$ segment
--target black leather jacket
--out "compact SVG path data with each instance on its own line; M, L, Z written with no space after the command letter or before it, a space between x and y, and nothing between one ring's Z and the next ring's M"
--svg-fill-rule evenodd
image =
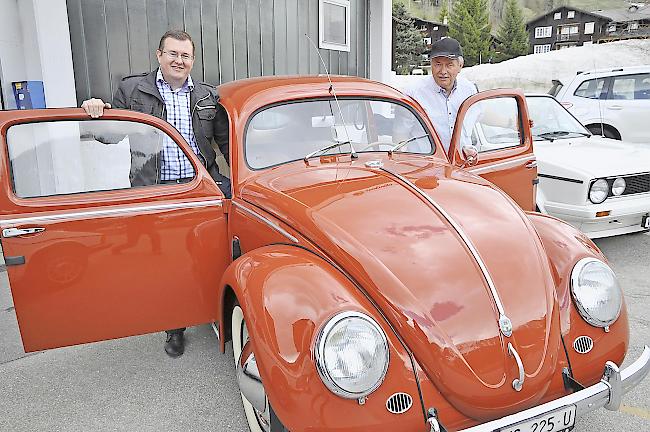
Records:
M194 86L190 94L190 106L192 117L192 126L203 164L217 183L224 194L229 198L231 189L229 179L220 174L216 162L216 153L211 144L212 139L216 142L225 159L229 161L228 119L225 110L218 102L219 98L215 87L205 83L194 81ZM128 76L122 80L114 96L113 107L132 110L152 115L166 121L165 105L156 85L157 70L144 74ZM160 154L145 161L133 161L132 167L141 167L136 170L132 169L131 174L131 186L137 186L154 184L159 182ZM139 154L132 151L132 158L144 157L144 153Z

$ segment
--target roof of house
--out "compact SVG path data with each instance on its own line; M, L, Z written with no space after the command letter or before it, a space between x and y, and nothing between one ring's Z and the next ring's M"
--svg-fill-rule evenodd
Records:
M441 23L434 21L427 20L419 18L414 18L414 21L417 23L422 22L420 23L425 23L430 24L436 26L441 26L448 27L448 25L443 23Z
M650 5L646 6L642 6L635 9L633 7L612 9L606 10L600 10L594 11L594 13L610 18L614 22L624 22L646 20L650 19Z
M590 12L579 9L574 7L568 6L560 6L546 13L540 15L530 20L526 23L526 27L533 23L547 16L552 15L559 11L564 9L579 12L583 14L594 16L594 17L605 21L609 21L612 19L599 13L601 11L595 12Z

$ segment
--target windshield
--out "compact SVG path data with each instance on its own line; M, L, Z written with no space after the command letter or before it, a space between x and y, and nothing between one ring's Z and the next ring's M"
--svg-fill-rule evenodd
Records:
M532 131L535 140L542 140L550 138L560 138L589 135L591 134L570 114L566 110L557 100L551 97L539 96L527 96L527 102L530 118L533 122Z
M248 124L245 137L245 155L247 163L252 169L260 169L313 156L341 154L350 154L352 145L356 153L369 152L387 152L405 140L411 140L394 151L408 153L431 154L434 148L433 141L417 116L407 108L394 102L362 99L339 99L338 103L332 100L309 100L273 106L256 113Z

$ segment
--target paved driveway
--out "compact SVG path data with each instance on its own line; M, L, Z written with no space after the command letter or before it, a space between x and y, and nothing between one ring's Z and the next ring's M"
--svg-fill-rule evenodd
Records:
M163 352L164 334L149 335L25 355L19 342L5 272L0 275L0 431L166 431L170 430L203 431L207 430L236 432L247 430L236 391L231 354L222 355L217 352L215 336L207 325L187 330L188 346L185 355L178 359L170 359ZM634 234L597 241L618 274L628 302L632 332L630 357L638 356L643 343L650 345L650 234ZM612 413L602 410L580 419L576 430L594 432L650 431L650 378L628 396L620 412Z

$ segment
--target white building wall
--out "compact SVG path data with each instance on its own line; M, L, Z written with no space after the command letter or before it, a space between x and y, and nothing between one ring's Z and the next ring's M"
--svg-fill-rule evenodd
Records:
M15 110L16 106L12 90L12 82L28 80L43 81L47 107L57 107L76 106L76 101L66 3L66 0L0 0L0 74L5 108Z
M0 38L0 82L2 89L4 104L6 109L15 109L16 105L14 101L11 85L11 81L17 81L24 80L26 76L22 38L22 31L19 17L18 4L18 0L0 0Z

